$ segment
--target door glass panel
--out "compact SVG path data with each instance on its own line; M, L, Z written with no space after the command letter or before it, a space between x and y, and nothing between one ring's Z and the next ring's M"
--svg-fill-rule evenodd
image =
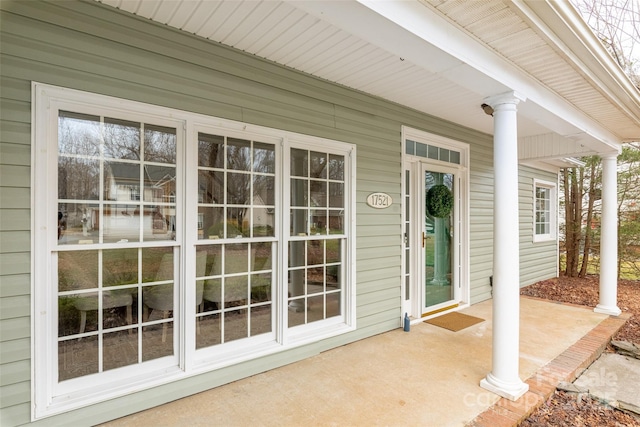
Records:
M425 297L424 306L428 307L443 303L453 299L453 293L452 260L451 251L453 230L452 229L454 209L454 175L450 173L443 173L426 171L424 175L425 182L424 237L424 260L425 264L424 273Z

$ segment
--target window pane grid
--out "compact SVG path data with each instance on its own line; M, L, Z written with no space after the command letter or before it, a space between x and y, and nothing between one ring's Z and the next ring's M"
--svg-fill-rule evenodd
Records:
M170 193L175 198L176 182L176 129L83 114L62 111L59 115L58 140L58 245L141 242L147 240L175 240L175 203L171 203ZM112 204L123 204L131 209L111 209ZM145 130L148 125L153 131Z
M328 239L320 240L308 238L301 240L290 241L288 251L289 268L288 277L288 326L292 327L326 319L342 314L341 301L342 284L341 269L343 264L342 249L345 239Z
M534 233L538 236L550 236L552 233L552 224L553 220L552 215L552 188L535 185L534 220Z
M199 218L198 239L248 238L256 236L275 236L275 146L272 144L217 135L199 133L199 154L198 167L199 181L198 198Z
M203 279L203 297L196 319L200 333L196 337L196 349L210 347L272 331L272 281L275 228L275 145L220 135L199 133L198 176L198 239L217 242L202 246L208 250L207 271ZM223 243L229 239L241 239L243 244Z
M58 117L58 229L57 233L58 321L58 380L63 381L174 354L173 339L167 339L167 329L173 330L173 288L174 278L173 255L175 243L177 134L175 129L130 121L61 111ZM159 268L159 260L155 261L144 254L158 250L169 256L168 277L154 287L143 274L142 258L146 258L144 270ZM151 319L142 312L158 310L145 293L171 286L162 311L167 314L158 320ZM153 248L159 240L164 248Z
M405 152L406 154L445 162L455 164L460 164L460 152L453 150L430 145L406 139L405 142Z
M198 309L199 313L196 317L200 332L196 338L196 348L203 348L257 335L272 332L272 300L273 253L276 243L257 241L237 244L225 243L198 246L206 255L206 266L196 279L203 284L203 296Z
M166 329L173 329L173 291L174 275L173 266L174 248L130 248L124 248L58 252L58 317L59 377L60 381L103 371L173 354L173 341L166 340ZM172 290L152 298L148 293L168 287ZM163 310L164 315L149 316L147 311ZM145 344L141 340L141 330L145 331ZM88 351L94 344L96 351ZM158 276L155 280L150 274ZM114 352L115 347L121 351Z
M291 149L290 176L290 203L291 207L289 236L315 236L339 234L344 233L344 209L345 204L344 179L344 156L301 149Z
M288 327L312 323L342 314L341 269L343 262L341 249L344 241L345 171L345 157L335 154L295 148L291 150L290 175L290 223L288 253Z

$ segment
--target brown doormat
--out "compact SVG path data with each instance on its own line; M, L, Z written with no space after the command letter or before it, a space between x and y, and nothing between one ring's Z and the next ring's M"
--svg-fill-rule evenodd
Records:
M457 312L452 312L447 314L424 321L426 323L441 327L455 332L484 321L483 319L468 315Z

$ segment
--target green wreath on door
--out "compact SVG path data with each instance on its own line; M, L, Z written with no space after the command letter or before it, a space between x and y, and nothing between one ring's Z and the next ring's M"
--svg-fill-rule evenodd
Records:
M444 218L448 216L452 210L454 201L453 194L445 184L439 184L430 188L427 193L426 202L426 208L429 215L438 218Z

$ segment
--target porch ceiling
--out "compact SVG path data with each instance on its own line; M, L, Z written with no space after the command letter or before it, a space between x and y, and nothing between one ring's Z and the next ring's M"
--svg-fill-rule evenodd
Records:
M552 134L567 138L572 150L563 150L562 157L610 151L623 141L640 140L640 94L614 70L575 35L575 11L558 9L545 1L491 0L472 2L457 0L412 0L399 2L353 1L275 1L200 0L186 1L164 0L97 0L120 9L247 52L318 77L380 97L483 132L492 133L493 124L480 107L485 97L513 90L523 93L528 100L519 107L519 137L531 144L535 136Z

